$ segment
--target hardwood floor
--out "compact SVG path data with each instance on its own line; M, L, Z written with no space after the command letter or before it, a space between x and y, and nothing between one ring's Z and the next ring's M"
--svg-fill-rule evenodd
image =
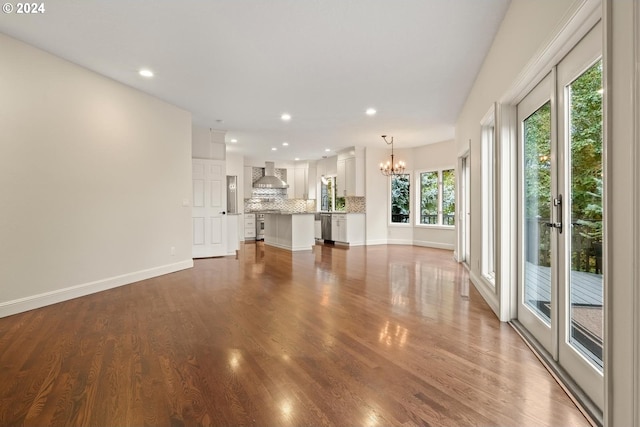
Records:
M470 283L465 269L453 261L451 252L410 246L377 246L346 249L318 246L311 252L293 254L259 244L245 244L237 258L195 260L195 268L5 318L0 319L0 426L140 426L227 425L266 426L323 425L354 426L583 426L590 425L509 325L500 323Z

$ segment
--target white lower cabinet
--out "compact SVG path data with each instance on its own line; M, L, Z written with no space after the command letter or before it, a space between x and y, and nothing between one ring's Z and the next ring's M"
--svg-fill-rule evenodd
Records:
M256 236L256 217L254 213L246 213L244 219L244 236L245 240L255 240Z
M336 214L332 214L332 223L331 236L333 241L341 243L346 243L352 246L364 245L365 241L365 214L352 213L346 214Z
M338 242L349 243L347 237L347 214L332 214L332 231L331 229L332 240Z
M311 250L315 243L313 227L314 223L314 214L310 213L306 214L302 213L298 214L274 213L265 215L265 237L264 241L265 245L278 247L290 251Z

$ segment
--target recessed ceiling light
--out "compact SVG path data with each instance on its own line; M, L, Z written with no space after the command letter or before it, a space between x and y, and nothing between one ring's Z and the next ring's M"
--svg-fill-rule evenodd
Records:
M144 76L142 77L147 77L149 78L154 76L154 73L150 70L146 69L142 69L140 70L139 71L139 75Z
M236 143L239 141L236 139L231 139L230 142L232 143Z
M283 121L287 121L291 120L291 115L287 113L283 113L281 116L281 118Z
M332 150L330 148L326 148L325 151L325 152L329 152Z
M290 144L287 142L283 142L282 144L283 146L287 146Z
M277 148L276 147L272 147L271 150L272 151L277 151Z
M293 159L296 161L299 161L300 159L301 158L297 157Z
M375 115L377 111L373 108L369 108L366 110L366 114L370 116Z

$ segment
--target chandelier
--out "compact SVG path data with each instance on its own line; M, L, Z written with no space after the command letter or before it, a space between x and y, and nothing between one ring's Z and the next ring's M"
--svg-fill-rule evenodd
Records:
M405 170L405 162L401 161L394 163L393 142L393 137L391 137L390 142L386 140L387 135L383 135L381 136L387 145L391 145L391 160L384 163L380 163L380 170L383 175L388 176L403 174Z

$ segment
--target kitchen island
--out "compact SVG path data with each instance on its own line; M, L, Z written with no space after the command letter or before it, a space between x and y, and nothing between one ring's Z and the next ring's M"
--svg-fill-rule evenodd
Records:
M265 213L264 236L264 244L292 251L311 250L315 244L314 231L314 213L281 212L281 213Z

